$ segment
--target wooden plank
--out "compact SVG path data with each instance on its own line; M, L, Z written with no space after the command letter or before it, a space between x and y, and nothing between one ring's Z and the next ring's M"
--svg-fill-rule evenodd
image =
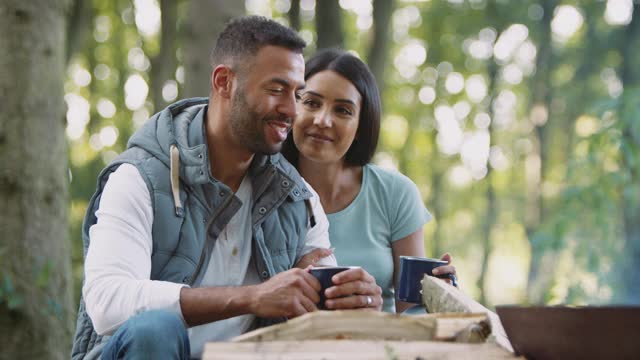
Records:
M494 344L468 344L445 342L409 342L387 341L357 340L311 340L307 341L283 341L234 343L224 342L206 343L203 360L245 360L252 359L275 360L330 360L339 359L372 360L387 360L446 359L479 360L521 359Z
M511 353L515 352L497 315L458 289L436 278L429 276L425 276L422 282L423 292L423 302L430 313L483 313L487 314L491 328L491 335L488 339L489 342L494 342Z
M488 321L486 314L430 314L415 316L406 316L374 311L320 311L307 314L284 323L256 330L236 337L231 341L240 342L302 340L338 340L342 339L393 340L411 341L440 340L471 342L483 342L490 333Z

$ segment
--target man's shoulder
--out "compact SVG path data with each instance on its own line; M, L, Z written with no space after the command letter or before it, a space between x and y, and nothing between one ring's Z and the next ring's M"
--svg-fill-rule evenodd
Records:
M312 194L311 190L298 171L286 158L279 153L276 153L268 156L267 162L274 166L284 179L292 182L291 186L287 186L291 188L290 197L294 200L302 200L310 198Z

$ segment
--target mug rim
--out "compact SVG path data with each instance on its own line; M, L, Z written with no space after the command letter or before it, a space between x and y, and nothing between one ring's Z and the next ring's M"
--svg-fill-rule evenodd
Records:
M315 266L310 269L310 271L325 269L326 270L346 270L358 268L362 268L359 266Z
M406 256L402 255L404 256L400 256L400 259L414 260L418 261L427 262L434 262L444 264L448 264L448 262L443 260L430 258L414 256Z

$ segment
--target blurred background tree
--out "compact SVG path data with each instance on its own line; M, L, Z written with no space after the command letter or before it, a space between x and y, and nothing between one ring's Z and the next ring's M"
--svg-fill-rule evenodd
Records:
M323 47L341 46L366 60L377 78L383 95L384 110L381 139L375 163L407 173L419 186L426 204L436 219L425 226L425 246L429 256L436 257L447 251L453 254L465 291L488 306L504 303L553 304L640 303L640 37L640 4L631 0L251 0L128 0L100 1L73 1L67 12L67 68L63 94L47 93L49 98L63 96L67 106L65 132L69 150L70 198L69 217L70 235L55 233L59 249L72 248L74 299L78 300L82 278L81 222L99 170L126 146L127 137L155 112L181 97L208 96L210 68L207 60L216 35L226 20L244 14L260 14L294 27L309 44L306 56ZM0 140L4 155L8 122L3 118ZM6 245L3 237L0 259L3 263L13 248ZM6 281L0 296L3 308L9 303ZM57 131L41 119L42 130ZM14 30L11 26L3 34L3 41ZM52 69L43 58L37 65ZM59 163L55 175L67 165ZM52 6L40 11L56 12Z

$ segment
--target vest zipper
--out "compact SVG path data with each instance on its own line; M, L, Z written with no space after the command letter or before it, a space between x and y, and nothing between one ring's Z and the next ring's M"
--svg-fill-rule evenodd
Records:
M206 240L198 263L195 271L191 277L190 276L189 286L192 286L199 275L207 252L209 248L210 243L216 240L209 241L209 237L208 230L211 225L216 219L228 206L231 202L234 195L230 194L225 200L222 205L218 207L218 211L216 211L208 223L206 227L206 231L207 240Z

